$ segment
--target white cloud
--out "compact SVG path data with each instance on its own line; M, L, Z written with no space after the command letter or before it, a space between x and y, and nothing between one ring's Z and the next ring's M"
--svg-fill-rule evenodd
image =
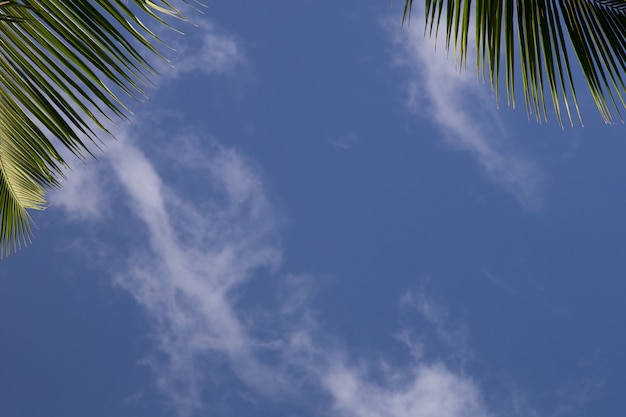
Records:
M171 41L175 46L177 52L174 57L173 63L169 70L162 70L168 77L173 78L192 72L197 71L206 75L220 75L228 73L245 63L245 59L240 43L233 36L222 31L212 22L205 20L197 21L195 30L189 31L183 39L177 38Z
M275 244L272 212L257 177L240 155L228 150L215 150L205 161L206 171L190 173L202 177L208 186L205 203L194 207L163 183L159 174L143 153L128 140L124 139L110 151L111 165L127 193L135 213L148 229L149 248L139 249L129 258L129 270L119 275L116 282L131 294L153 320L160 352L168 359L164 362L152 361L159 375L159 386L172 398L182 415L200 406L202 374L198 372L198 361L210 354L218 353L225 356L235 371L249 384L261 387L280 384L253 355L254 343L237 313L233 292L253 276L259 268L275 268L280 262L281 252ZM185 231L194 228L198 238L187 239Z
M326 340L335 338L320 330L307 300L311 279L291 276L280 280L285 301L259 310L252 316L241 304L241 293L265 271L275 271L280 267L282 255L275 212L267 197L260 175L240 153L214 144L208 149L189 139L175 149L160 148L166 163L151 161L140 147L141 129L118 131L118 141L111 143L103 161L91 170L76 170L76 192L60 195L57 205L71 216L78 211L84 220L99 219L100 227L108 228L120 213L101 217L98 197L117 202L112 211L128 209L141 225L134 233L145 240L125 244L116 252L126 256L126 270L117 273L115 282L135 299L151 321L155 352L144 361L155 370L157 386L167 395L179 415L191 415L202 408L205 387L211 376L211 364L224 365L255 392L281 401L313 395L310 403L324 400L316 406L333 416L438 417L487 417L477 384L468 378L452 371L441 363L431 363L415 357L407 366L396 367L363 358L356 360L347 348L342 350ZM209 25L204 27L199 54L184 50L178 68L165 76L176 78L184 72L197 70L215 74L230 70L241 61L239 49L230 37L218 33ZM177 190L173 185L178 178L186 178L189 183ZM81 196L85 196L85 186L94 194L81 206ZM190 193L191 181L198 186ZM151 135L151 145L159 139Z
M53 207L61 208L73 218L83 220L89 218L100 218L106 206L105 199L101 192L100 182L104 181L98 168L97 161L92 161L82 162L72 158L76 163L68 174L68 178L62 182L62 191L54 191L49 194L48 200Z
M337 363L324 376L322 383L333 397L333 408L337 416L354 417L411 417L415 416L426 417L485 417L490 415L486 409L477 386L469 379L455 374L447 369L443 364L433 364L417 365L406 371L388 371L382 383L374 382L367 374L367 369L348 367L343 363Z
M80 162L69 173L64 189L49 196L53 205L73 220L96 221L106 229L130 202L132 213L144 224L148 241L145 246L135 247L128 256L128 270L118 275L115 282L133 296L153 320L158 355L145 361L153 366L158 376L157 384L170 398L182 416L188 414L202 404L200 382L203 378L195 362L212 351L226 355L236 372L251 385L273 387L280 385L249 352L253 345L237 315L231 296L239 285L252 277L252 272L262 267L273 268L280 262L280 251L273 241L273 217L260 182L250 166L236 152L216 147L206 156L195 146L178 146L172 150L169 168L190 166L191 177L207 182L202 196L189 200L163 183L155 166L134 143L138 126L109 127L118 140L109 142L106 154L98 161ZM198 71L210 76L228 73L244 60L237 42L230 36L220 32L211 22L200 22L197 30L185 38L184 47L178 51L176 68L159 68L166 81L172 81L184 73Z
M341 347L341 343L328 342L328 337L321 334L315 322L299 326L298 330L291 333L282 349L284 355L283 360L304 375L309 384L321 389L328 399L328 406L318 400L317 407L324 410L324 414L334 417L484 417L492 415L483 399L480 386L465 374L451 369L442 361L427 361L419 355L404 362L380 353L375 359L355 355L349 347Z
M539 167L525 156L516 144L510 139L506 129L502 125L494 108L494 100L472 72L459 71L453 60L448 58L444 51L435 51L432 41L424 37L422 30L416 30L418 23L399 31L396 23L391 30L395 46L394 59L397 64L409 71L407 86L408 94L408 107L417 114L432 119L441 129L443 139L451 148L470 153L483 169L491 181L496 183L509 192L526 208L538 208L541 204L542 173ZM423 16L414 16L413 22L423 20ZM470 54L467 62L473 62ZM469 44L474 45L470 39Z
M472 380L447 368L445 364L414 357L401 366L393 366L380 359L356 358L349 350L329 341L337 338L319 328L310 301L313 277L289 276L264 284L273 287L279 302L257 311L252 317L240 302L240 293L252 282L268 274L256 274L263 269L275 272L280 266L282 254L278 243L276 214L266 195L261 178L248 161L235 151L215 145L202 149L199 141L184 140L174 149L160 148L167 163L155 165L138 147L131 136L120 133L118 141L111 146L102 165L102 170L113 174L120 184L107 183L107 187L121 187L126 196L117 195L110 200L126 202L145 228L146 242L124 250L127 254L126 270L118 273L115 282L135 299L150 319L155 350L144 362L154 369L157 385L179 415L190 416L204 409L204 389L211 386L211 373L224 365L254 392L271 401L314 404L327 415L365 417L373 416L402 417L414 416L471 417L488 416L479 388ZM175 174L203 182L202 192L192 195L171 188L172 168L182 166L189 170ZM416 301L405 297L404 303L415 303L434 325L443 328L442 318L426 308L427 300L423 297ZM115 219L99 219L103 227Z

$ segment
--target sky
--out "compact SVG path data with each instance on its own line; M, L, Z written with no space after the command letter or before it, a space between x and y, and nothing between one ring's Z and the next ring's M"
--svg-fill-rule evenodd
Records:
M37 227L32 245L0 261L0 415L16 417L193 417L197 416L348 417L620 417L626 407L626 305L625 124L605 125L579 82L584 125L560 126L554 117L539 125L519 101L515 110L496 98L474 71L460 72L453 59L423 35L418 9L409 27L401 27L401 4L347 1L332 4L305 0L298 3L210 1L202 13L188 12L193 23L179 26L186 35L165 34L174 48L144 102L134 104L132 121L118 125L95 161L74 161L63 189L49 194L49 208L33 214Z

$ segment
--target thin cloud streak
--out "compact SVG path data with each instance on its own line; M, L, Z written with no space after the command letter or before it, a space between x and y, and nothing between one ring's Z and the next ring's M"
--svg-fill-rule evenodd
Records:
M409 70L408 93L408 107L418 115L430 118L441 128L444 141L452 148L470 153L484 170L489 179L510 193L527 209L536 209L541 207L543 174L537 164L527 158L510 139L507 132L498 119L494 108L493 99L478 81L473 73L459 72L451 58L441 51L435 51L432 43L427 41L421 31L406 28L399 32L394 24L393 41L395 46L394 59L399 66ZM424 19L415 15L414 20Z
M131 258L128 272L119 275L116 282L133 296L154 321L160 352L168 358L164 363L152 362L159 376L159 387L169 395L183 416L202 406L201 383L204 376L199 372L198 361L210 354L219 353L225 356L235 372L252 385L280 385L254 356L254 343L238 316L232 294L238 287L253 277L256 270L263 268L277 268L282 254L274 243L271 209L255 175L234 151L219 150L205 160L209 173L203 177L215 187L208 194L221 196L223 200L219 203L208 198L205 202L210 211L200 212L162 183L161 178L142 152L126 140L110 153L112 166L130 199L134 211L148 229L150 249ZM199 245L183 239L174 225L191 213L192 225L203 238Z

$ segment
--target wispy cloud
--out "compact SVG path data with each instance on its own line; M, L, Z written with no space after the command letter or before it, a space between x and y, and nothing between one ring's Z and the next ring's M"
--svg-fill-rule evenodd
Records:
M359 138L353 133L352 132L330 139L329 143L335 147L342 150L347 150L353 147L359 143Z
M145 230L145 240L122 250L127 254L125 270L116 274L115 283L130 294L150 318L155 350L145 361L155 372L157 385L180 416L194 415L205 406L203 392L211 383L207 375L225 365L243 382L263 398L280 401L290 398L316 407L331 416L371 416L406 417L415 415L453 417L482 417L490 415L482 399L480 387L472 380L439 361L430 361L416 355L400 366L387 363L382 352L376 359L355 356L349 347L338 348L343 344L327 342L338 338L325 332L317 322L310 296L314 288L311 278L288 275L274 280L267 280L268 273L280 269L282 257L276 213L266 195L261 177L240 153L215 144L208 149L193 142L170 151L165 147L163 158L168 165L150 161L131 135L120 135L119 140L110 148L102 165L103 170L114 173L118 186L110 183L117 201L125 201ZM262 276L278 301L251 318L242 302L242 292ZM432 325L444 332L444 316L424 297L404 297L403 302L416 307ZM189 169L176 175L197 179L205 185L192 195L171 186L174 176L171 167L185 166ZM215 368L206 366L206 359L220 357ZM98 220L105 229L114 218Z
M416 355L409 354L406 360L390 357L381 352L372 356L359 356L348 347L343 346L342 342L332 343L315 322L302 325L285 340L291 341L283 347L283 360L309 377L309 381L329 398L325 413L334 417L407 417L411 416L440 417L486 417L492 415L483 398L480 385L460 371L454 370L442 360L428 360L422 355L423 349ZM433 315L428 313L427 321L429 326L436 327L435 331L448 331L449 323L438 317L436 323L430 323ZM403 296L402 304L413 304L413 300ZM423 294L419 303L430 303ZM457 351L458 346L450 346L446 349ZM441 357L441 352L432 352Z
M385 372L383 383L375 382L367 374L368 370L363 367L348 367L343 363L336 363L323 378L323 384L333 396L333 408L338 416L378 417L382 416L397 417L410 417L414 416L433 417L486 417L490 415L486 409L477 386L470 380L453 373L442 364L429 364L417 365L403 371L393 370Z
M133 216L137 240L120 244L117 253L125 257L124 268L115 274L114 283L130 294L149 318L155 348L146 361L155 371L157 385L181 416L193 415L202 409L211 372L227 370L262 397L282 402L297 398L316 407L305 412L321 412L330 416L441 417L488 417L478 384L440 362L430 362L416 356L401 366L391 365L384 360L356 357L349 347L339 348L327 340L338 340L317 323L309 296L313 281L305 277L280 273L282 254L278 216L268 197L260 174L240 152L222 147L214 140L195 141L192 137L176 138L176 148L168 148L169 136L157 147L158 135L151 134L152 154L142 150L142 137L147 134L140 124L134 128L127 127L118 131L118 141L111 144L104 158L91 170L76 170L75 193L60 198L57 206L72 216L79 211L89 227L96 224L106 230L121 216ZM209 73L218 73L236 62L239 49L229 42L230 36L214 35L210 26L202 45L225 59ZM265 279L263 286L280 301L269 305L259 303L253 315L244 293L260 279ZM203 70L202 58L191 58L185 53L180 71ZM106 216L98 208L98 198L118 202ZM87 187L94 193L93 202L83 207L79 198Z
M261 370L262 365L252 356L254 344L237 314L232 292L252 277L258 268L275 268L280 261L281 253L274 242L274 230L271 210L256 176L237 153L219 148L205 160L206 172L194 172L210 185L204 201L191 205L164 183L154 167L142 152L125 139L111 153L112 166L130 199L134 211L148 229L149 249L136 251L130 259L127 272L119 275L116 281L134 297L154 321L160 352L167 357L166 362L153 362L160 376L159 385L175 402L177 409L185 414L201 404L199 382L203 379L196 362L210 353L224 354L236 372L251 384L262 386L268 382L258 379L271 378L271 373Z
M428 353L427 350L436 350L440 356L445 351L449 363L456 363L462 370L473 358L468 340L468 330L461 323L457 323L450 319L450 314L445 307L439 304L431 297L427 296L424 287L418 290L409 291L402 295L400 302L401 309L408 318L407 323L415 323L415 312L419 319L426 324L426 328L432 331L433 337L428 342L421 340L424 336L416 333L413 325L405 325L396 337L406 344L409 349L414 350L416 345L420 354ZM421 356L413 355L419 357L426 358L426 355ZM441 348L433 349L434 345Z
M270 377L271 373L254 369L260 366L247 351L252 346L229 298L238 285L250 278L254 269L277 266L281 254L271 237L274 233L270 209L257 177L247 163L236 152L216 146L205 152L189 144L187 138L180 136L176 149L170 149L172 163L160 165L167 168L190 167L186 174L206 184L202 194L191 200L175 191L172 184L164 184L154 164L136 144L141 135L142 117L137 117L132 125L108 126L116 137L97 161L80 162L70 157L74 164L63 189L50 195L51 205L65 213L73 221L88 221L106 229L128 206L145 227L146 244L131 248L126 264L127 270L118 274L114 282L131 294L153 320L158 355L148 360L158 375L157 383L183 416L188 414L201 405L200 380L195 361L211 352L227 355L235 369L250 384L273 386L278 384L264 384L261 377ZM235 70L244 60L238 42L210 22L202 20L180 45L175 68L158 63L164 81L173 82L182 74L196 71L205 75L222 75ZM171 36L168 43L175 44L178 40Z
M134 296L156 323L160 351L166 354L167 361L154 364L160 375L160 387L174 400L178 410L185 414L202 404L201 396L202 370L197 365L200 359L210 354L221 353L235 373L257 392L276 398L278 393L304 390L297 376L304 376L308 384L318 387L329 397L328 412L336 416L378 416L401 417L417 415L445 417L482 417L488 415L478 388L470 379L456 374L441 363L429 363L422 360L397 368L385 366L380 378L372 378L372 369L380 369L379 363L355 359L330 344L317 341L328 337L314 337L318 327L308 311L306 292L310 282L303 280L293 283L286 302L263 312L269 320L264 323L246 321L236 297L236 289L244 287L261 268L277 268L281 260L281 250L276 244L274 213L265 195L260 179L241 156L233 151L221 149L206 160L207 182L213 186L208 195L221 197L200 206L211 207L210 211L201 213L165 185L154 168L138 149L124 144L112 154L113 167L128 194L137 214L149 229L150 249L144 256L133 255L129 272L119 275L117 282ZM442 319L422 296L418 304L423 314L443 329ZM201 239L183 241L173 225L182 223L182 230L195 227ZM257 336L259 324L275 328L270 337ZM261 361L262 353L272 351L279 359L273 362ZM167 201L175 201L169 209Z
M106 179L102 177L98 166L95 165L97 161L88 161L88 163L76 161L72 169L68 174L68 179L63 182L63 187L62 191L55 191L49 194L49 200L51 205L62 209L74 219L83 220L89 218L100 218L107 206L105 199L101 192L100 183Z
M452 148L469 153L477 161L489 178L511 194L526 208L538 208L541 204L542 173L540 168L526 156L510 138L506 128L502 126L494 107L494 100L472 72L459 71L451 56L449 59L444 50L436 51L431 41L424 37L422 30L417 30L418 24L399 30L396 23L391 30L394 46L394 60L399 66L408 70L406 87L408 91L407 104L412 111L421 116L431 119L440 127L442 139ZM413 21L421 21L423 17L414 16Z
M213 384L210 374L227 369L262 399L277 402L290 401L311 406L329 416L375 416L404 417L416 415L452 417L483 417L489 415L478 384L440 361L429 361L417 354L400 365L382 352L374 358L356 356L341 340L325 331L317 322L310 295L315 290L313 278L280 273L282 253L276 212L266 194L261 176L247 159L234 150L186 137L175 140L181 146L159 148L161 153L149 159L139 146L142 128L120 133L99 166L100 174L115 174L103 186L102 193L110 195L110 201L121 201L139 221L136 233L145 237L117 252L126 253L125 269L117 272L114 283L130 294L149 317L154 351L143 361L154 369L157 386L180 416L190 416L201 412L206 404L204 393ZM252 316L242 294L259 279L265 279L264 285L278 301L269 305L258 305ZM424 296L412 297L403 297L404 304L417 307L431 325L443 330L445 317ZM106 229L121 213L82 219ZM188 185L179 189L173 186L181 178L187 178Z
M184 74L192 72L199 72L205 75L221 75L229 73L245 63L245 58L240 42L236 40L234 36L225 32L212 22L205 20L195 22L196 30L189 30L184 39L169 37L176 51L172 65L168 70L163 71L169 79L173 79Z

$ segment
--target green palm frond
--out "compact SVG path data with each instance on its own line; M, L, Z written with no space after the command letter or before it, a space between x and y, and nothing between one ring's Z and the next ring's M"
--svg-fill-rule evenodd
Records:
M535 114L538 121L547 120L546 94L549 90L558 122L562 123L563 106L571 124L572 122L572 103L582 124L570 58L571 52L575 53L581 70L600 113L606 123L613 122L616 115L623 120L620 109L626 108L625 100L626 88L624 81L626 70L626 0L475 0L472 6L472 0L425 0L426 29L431 36L436 35L441 21L445 20L447 49L453 48L461 63L466 62L472 17L475 26L476 58L477 71L489 74L491 84L497 97L502 68L504 74L508 103L515 106L516 52L518 48L525 103L527 111ZM405 0L404 20L410 17L413 0Z
M127 110L123 101L113 91L135 98L143 95L142 86L155 71L144 57L145 53L160 56L155 44L159 42L157 36L140 20L145 17L164 25L163 16L182 18L181 12L165 0L116 0L36 0L0 1L0 255L5 255L30 240L31 220L27 210L45 208L45 190L59 185L65 163L53 144L54 140L80 158L90 154L89 143L96 142L99 131L106 132L105 122L116 117L125 117Z

